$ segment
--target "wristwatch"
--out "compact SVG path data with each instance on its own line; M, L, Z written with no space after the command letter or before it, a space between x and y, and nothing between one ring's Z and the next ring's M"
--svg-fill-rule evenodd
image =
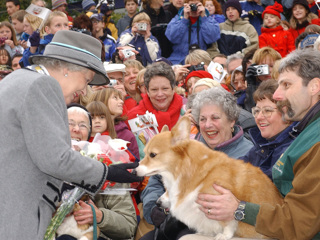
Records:
M234 216L235 220L240 221L244 219L245 217L245 211L244 213L245 209L246 203L245 201L240 201L239 205L238 206L238 207L234 213Z

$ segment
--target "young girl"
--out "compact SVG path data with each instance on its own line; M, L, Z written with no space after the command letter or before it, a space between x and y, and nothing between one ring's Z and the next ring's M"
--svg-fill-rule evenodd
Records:
M12 57L17 53L22 54L24 50L24 48L18 44L18 40L17 42L15 31L13 27L9 22L5 21L0 23L0 39L2 39L2 41L0 43L0 47L4 47L9 53L11 58Z
M226 20L224 15L222 13L222 9L220 3L217 2L217 0L204 0L203 2L205 6L205 7L209 12L210 16L211 16L219 23L221 23L225 21Z
M88 109L92 118L92 127L91 136L89 140L91 143L97 133L99 133L102 135L107 135L111 137L113 139L117 137L111 115L106 105L103 103L99 101L93 101L88 104L86 108Z
M319 21L318 16L313 13L310 12L309 4L308 4L307 0L295 0L293 1L292 10L292 15L289 22L291 27L289 30L295 39L303 32L305 31L305 27L309 25L310 24L315 24L319 25Z
M37 28L32 27L33 32L30 33L30 29L28 30L29 32L26 32L31 35L30 36L29 40L31 44L30 48L26 49L23 54L23 58L22 59L24 67L29 66L30 64L28 60L30 56L39 54L43 54L46 45L51 42L52 39L55 33L60 30L69 30L68 23L68 19L66 14L62 12L58 11L53 11L55 12L51 12L43 27L42 34L36 31L37 29L40 25L36 27ZM44 36L43 39L39 37Z
M262 33L259 37L259 46L260 48L268 46L271 47L280 53L283 58L289 53L295 49L294 39L292 35L289 31L285 31L281 25L281 19L280 15L283 11L282 5L276 2L271 6L266 7L265 11L262 14L263 19L264 23L262 29L261 28Z
M0 65L6 65L10 67L12 67L12 61L9 53L5 48L1 48L3 49L0 49Z
M125 30L120 36L117 41L117 47L124 46L128 44L132 44L139 52L142 57L143 65L151 64L153 61L161 56L161 50L157 39L152 35L151 30L151 20L149 16L144 12L140 12L133 17L132 22L129 29Z

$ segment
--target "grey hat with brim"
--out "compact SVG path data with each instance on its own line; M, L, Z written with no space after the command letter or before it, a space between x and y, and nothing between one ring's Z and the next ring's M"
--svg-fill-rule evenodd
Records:
M103 64L100 57L101 53L102 46L100 41L89 35L78 32L62 30L57 32L54 36L52 40L45 48L43 55L35 55L30 57L29 61L32 65L36 59L40 59L44 57L56 59L60 60L77 65L82 66L94 71L96 73L93 79L88 85L105 85L109 83L109 79L106 74Z

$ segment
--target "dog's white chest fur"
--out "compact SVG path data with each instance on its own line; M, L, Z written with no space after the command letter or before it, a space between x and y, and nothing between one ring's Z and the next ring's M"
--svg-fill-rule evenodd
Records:
M73 215L69 215L71 216L66 217L62 224L60 226L57 230L57 231L58 236L64 235L64 234L72 236L77 239L80 240L87 240L89 239L85 236L82 236L85 234L93 231L93 226L91 226L87 229L86 230L82 230L78 228L76 220L75 220Z

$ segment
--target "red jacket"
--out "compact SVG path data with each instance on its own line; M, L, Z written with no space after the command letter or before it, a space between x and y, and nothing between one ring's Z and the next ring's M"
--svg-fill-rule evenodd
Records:
M313 24L320 25L320 20L318 17L317 19L313 19L312 18L311 23L308 24L304 27L299 29L295 29L291 28L287 31L290 31L292 35L294 38L294 40L302 33L305 31L306 26L311 25L309 24Z
M282 57L284 57L289 53L295 49L294 39L292 35L289 31L285 31L281 25L277 26L279 27L273 28L261 28L261 34L259 37L259 46L260 48L268 46L271 47L280 53Z

